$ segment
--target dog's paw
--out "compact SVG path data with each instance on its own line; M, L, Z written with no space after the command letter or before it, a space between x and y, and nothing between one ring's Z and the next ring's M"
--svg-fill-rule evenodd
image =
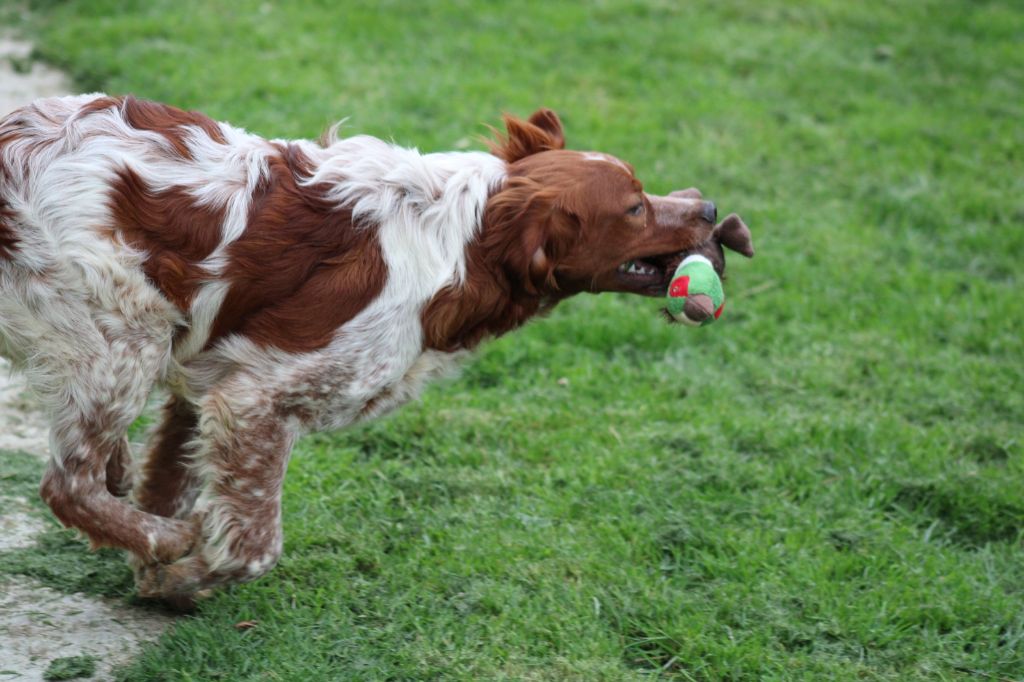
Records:
M279 533L255 532L239 532L233 526L226 535L219 535L214 542L205 536L201 516L193 516L187 522L191 524L193 540L186 553L168 561L146 557L135 557L133 563L138 594L143 597L167 599L172 597L189 596L208 588L254 580L272 569L280 555L282 543Z
M183 597L191 597L204 588L212 577L203 557L191 555L169 564L161 563L150 563L135 566L135 580L138 593L141 597L179 600Z

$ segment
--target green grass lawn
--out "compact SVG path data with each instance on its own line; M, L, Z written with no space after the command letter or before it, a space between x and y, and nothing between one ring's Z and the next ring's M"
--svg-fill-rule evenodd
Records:
M697 331L663 324L654 301L612 296L580 297L524 330L486 346L460 378L432 388L423 400L367 427L306 438L297 447L285 489L285 557L266 579L220 592L143 653L124 680L1024 680L1024 76L1024 8L1017 2L606 1L589 3L399 2L144 0L37 0L32 25L40 56L69 70L81 89L135 94L203 111L268 136L317 136L331 121L348 116L348 131L379 135L428 151L481 146L476 138L505 111L524 115L543 104L562 114L570 147L611 152L629 160L654 193L694 185L752 226L758 257L731 259L726 313L718 325ZM45 538L46 554L29 550L0 557L0 571L29 573L59 587L126 595L129 572L113 554L92 555L56 529ZM14 458L7 480L12 487L33 485L30 464Z

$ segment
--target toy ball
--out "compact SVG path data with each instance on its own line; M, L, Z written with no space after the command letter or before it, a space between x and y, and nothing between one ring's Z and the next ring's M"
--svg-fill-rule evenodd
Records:
M722 313L725 297L721 281L708 258L697 253L685 258L678 266L671 280L667 294L667 311L674 320L692 326L705 326L714 322Z

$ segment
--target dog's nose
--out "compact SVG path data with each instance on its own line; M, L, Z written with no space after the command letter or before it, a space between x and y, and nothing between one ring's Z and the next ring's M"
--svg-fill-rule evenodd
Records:
M702 217L709 223L715 224L717 219L717 208L714 202L710 201L704 201L702 207Z

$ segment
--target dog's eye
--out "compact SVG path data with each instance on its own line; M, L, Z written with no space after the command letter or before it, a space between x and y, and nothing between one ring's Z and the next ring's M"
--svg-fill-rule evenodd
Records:
M628 209L627 214L631 216L638 216L643 214L644 210L644 204L645 203L641 202Z

